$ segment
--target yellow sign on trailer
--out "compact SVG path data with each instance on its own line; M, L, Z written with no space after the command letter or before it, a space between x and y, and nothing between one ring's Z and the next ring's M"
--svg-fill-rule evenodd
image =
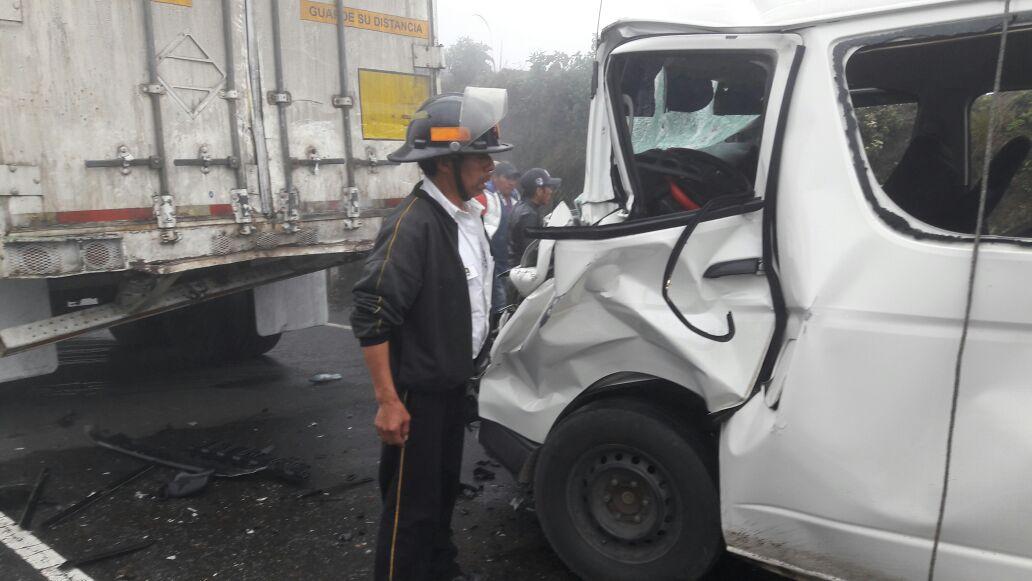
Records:
M363 139L403 140L412 114L430 95L430 80L428 76L412 74L359 69L359 88Z
M348 7L344 7L345 26L356 28L425 39L429 39L429 22L425 20L413 19ZM337 24L337 10L335 4L302 0L300 4L302 20L331 24Z

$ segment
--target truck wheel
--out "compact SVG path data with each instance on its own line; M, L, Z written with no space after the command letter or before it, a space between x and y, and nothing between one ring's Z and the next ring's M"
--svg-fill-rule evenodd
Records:
M163 315L164 328L173 346L186 360L197 363L213 363L225 360L240 359L260 356L273 348L278 342L281 335L263 336L257 334L252 294L250 290L205 302Z
M226 298L236 300L235 307L232 311L234 321L230 324L229 331L233 338L227 355L231 358L241 359L259 357L274 348L278 343L281 337L281 333L267 336L258 335L253 290L249 290Z
M138 348L168 344L168 338L158 315L111 327L109 330L120 345L129 348Z
M239 358L247 358L258 357L273 349L278 343L282 335L279 333L268 336L262 336L252 329L249 332L245 330L241 332L241 336L238 341L234 346L231 356Z
M576 412L557 426L540 451L535 477L535 498L542 527L553 549L573 571L586 580L643 580L694 579L706 573L722 552L718 493L714 479L705 466L703 448L696 438L658 410L631 400L621 400L605 407L595 407Z

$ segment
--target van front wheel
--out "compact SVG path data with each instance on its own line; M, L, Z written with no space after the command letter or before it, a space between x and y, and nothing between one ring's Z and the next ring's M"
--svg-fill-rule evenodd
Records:
M592 408L576 412L558 426L542 447L535 475L535 496L541 525L554 550L572 570L584 579L618 581L642 579L658 580L696 578L706 573L720 554L722 548L717 487L702 458L703 450L690 433L658 410L630 401L621 401L616 405Z

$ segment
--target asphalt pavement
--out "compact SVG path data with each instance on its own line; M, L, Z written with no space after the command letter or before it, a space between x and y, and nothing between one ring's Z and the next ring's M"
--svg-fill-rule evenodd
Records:
M345 306L332 313L332 325L290 333L264 358L194 367L158 348L129 350L119 346L108 332L95 333L60 344L60 370L48 376L0 385L0 538L9 537L0 548L0 579L13 581L42 579L157 580L371 579L379 494L375 481L379 449L372 421L376 406L357 343L347 328ZM490 580L575 580L548 546L532 507L507 473L488 459L470 431L467 438L462 480L471 486L456 508L454 528L462 565ZM178 470L156 467L60 522L44 527L50 517L146 466L147 462L96 446L87 431L127 435L149 451L180 457L213 442L269 452L275 458L294 458L311 466L310 480L298 485L266 473L214 480L192 497L163 499L161 492ZM44 467L50 472L33 521L32 537L12 544L13 528L2 525L20 518L32 485ZM152 544L136 552L62 572L53 566L41 575L30 563L54 564L145 541ZM717 567L712 579L775 578L728 557ZM320 384L309 380L318 373L340 373L341 379ZM477 466L493 472L494 480L476 481L472 474Z

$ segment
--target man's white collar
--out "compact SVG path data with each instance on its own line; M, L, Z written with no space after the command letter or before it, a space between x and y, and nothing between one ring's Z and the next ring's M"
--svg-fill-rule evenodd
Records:
M423 181L422 189L428 194L447 211L454 220L456 215L461 212L469 214L473 213L469 206L469 202L464 202L461 208L452 203L441 191L432 180L426 177Z

